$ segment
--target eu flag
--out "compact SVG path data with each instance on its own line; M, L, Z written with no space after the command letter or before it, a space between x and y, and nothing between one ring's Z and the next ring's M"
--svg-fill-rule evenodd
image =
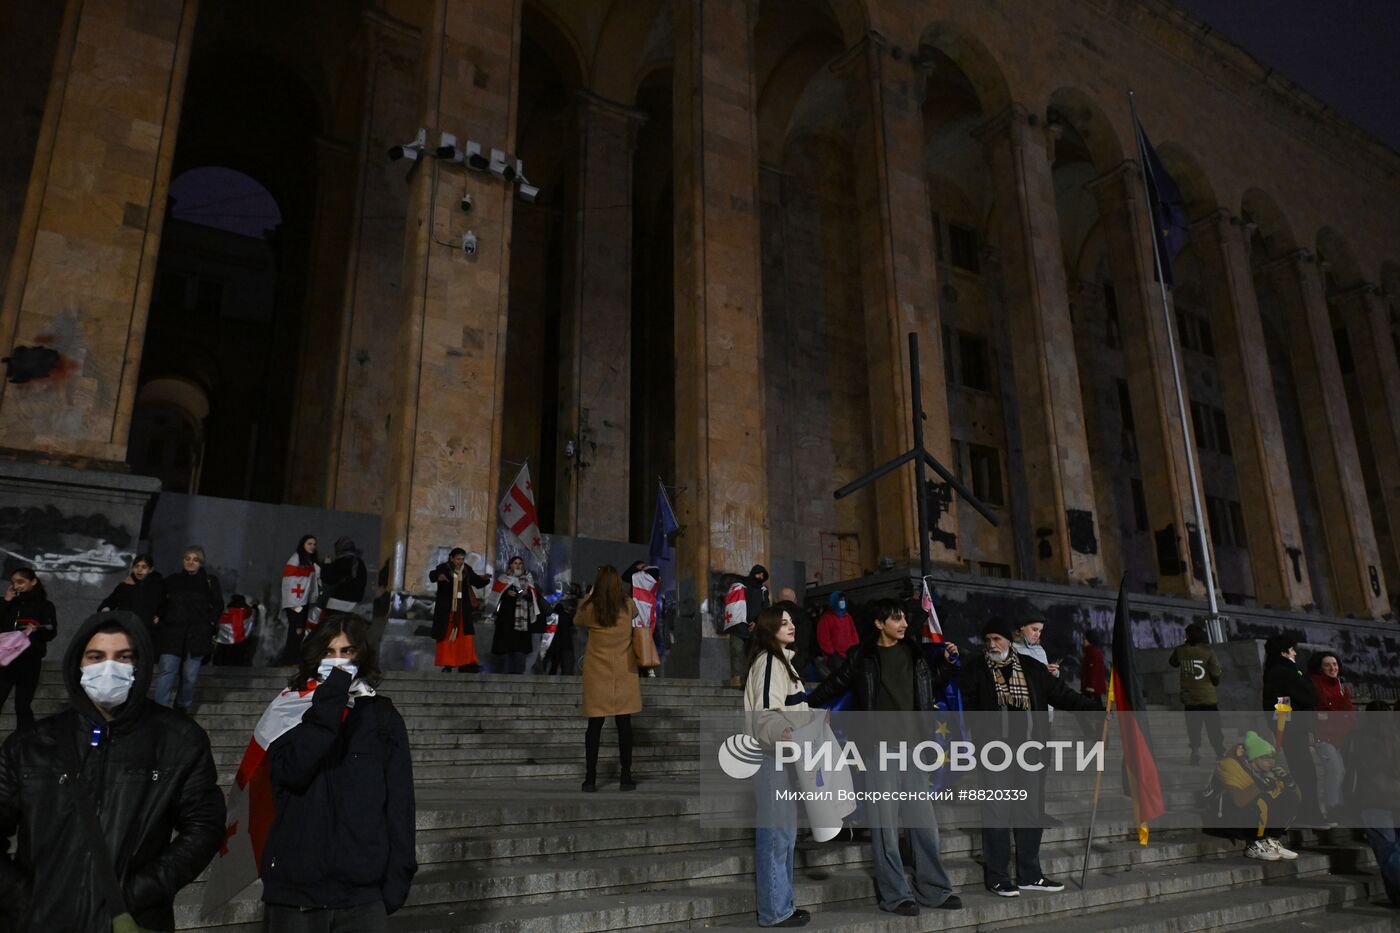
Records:
M1163 282L1167 285L1173 285L1172 262L1185 246L1187 238L1187 222L1184 198L1177 184L1164 167L1156 151L1151 145L1141 124L1134 115L1135 129L1148 192L1150 218Z
M648 553L648 562L659 569L659 581L658 594L663 595L674 593L676 587L675 540L679 526L662 483L658 479L658 494L654 514Z

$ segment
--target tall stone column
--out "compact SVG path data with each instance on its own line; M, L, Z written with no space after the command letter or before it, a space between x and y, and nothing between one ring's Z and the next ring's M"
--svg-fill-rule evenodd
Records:
M9 356L20 346L45 348L58 353L47 375L22 384L0 383L0 432L6 446L46 454L113 462L125 458L198 0L68 0L46 106L0 314L0 355Z
M856 245L860 256L865 313L867 363L873 458L870 469L913 447L911 381L907 333L919 334L922 399L925 415L925 447L942 462L951 466L951 440L938 307L932 223L925 172L922 103L923 73L906 61L892 59L886 38L872 31L833 66L846 78L856 123L853 144L858 222ZM915 470L905 467L875 483L878 553L913 559L919 556ZM944 563L958 562L956 499L943 512L929 512L933 560Z
M1005 299L1008 310L1018 413L1024 456L1029 512L1036 539L1034 567L1022 568L1023 574L1068 582L1103 578L1103 563L1073 329L1068 298L1047 134L1024 108L1014 104L982 125L976 133L987 155L996 190L994 222L1001 251Z
M392 555L393 585L415 589L426 586L426 564L436 547L449 546L490 550L497 496L503 388L510 235L515 189L491 175L425 157L408 172L409 187L398 337L390 365L397 369L399 391L391 428L394 447L384 521L384 552ZM424 82L415 114L433 143L441 130L509 151L514 146L520 41L521 0L435 0L421 73ZM469 227L477 235L478 250L469 256L457 244ZM464 185L476 202L471 214L463 214L459 207ZM436 174L451 181L433 184Z
M401 368L393 343L384 337L397 331L404 310L401 285L404 273L406 195L403 164L385 159L388 148L412 139L418 128L418 69L423 39L417 28L369 10L363 24L364 71L364 110L358 147L358 175L355 182L356 200L345 277L331 419L332 430L327 457L325 501L330 508L371 513L382 512L387 494L385 478L390 466L394 423L401 413L396 408L395 379ZM464 403L482 415L489 409L480 393L470 393Z
M561 528L583 536L619 541L629 539L630 448L629 415L631 389L632 159L637 130L646 114L583 91L579 93L576 112L579 152L575 276L561 355L561 442L573 439L580 447L561 487L558 511Z
M1387 575L1400 574L1400 364L1397 360L1389 322L1389 311L1376 285L1363 283L1330 298L1346 332L1355 368L1359 406L1364 419L1376 476L1377 507L1383 510L1388 528L1388 553L1381 554ZM1388 582L1393 589L1399 581L1392 579Z
M1129 160L1088 185L1096 198L1104 225L1108 262L1118 303L1138 451L1150 527L1155 538L1159 591L1203 598L1206 593L1203 571L1192 573L1196 519L1191 493L1184 428L1177 400L1170 358L1171 347L1153 257L1154 245L1137 164Z
M1389 610L1389 602L1380 575L1380 558L1347 402L1345 387L1334 346L1332 327L1321 274L1314 258L1300 249L1276 260L1269 267L1283 308L1291 360L1335 584L1337 612L1376 618Z
M676 450L678 519L684 530L679 539L679 582L683 613L711 595L711 571L744 572L769 558L763 388L758 172L752 39L756 0L677 0L673 7L675 49L674 110Z
M1258 303L1254 288L1247 241L1238 219L1221 209L1191 228L1202 260L1207 303L1215 330L1220 377L1238 477L1257 601L1275 606L1297 609L1314 602L1302 550L1306 543L1302 538Z

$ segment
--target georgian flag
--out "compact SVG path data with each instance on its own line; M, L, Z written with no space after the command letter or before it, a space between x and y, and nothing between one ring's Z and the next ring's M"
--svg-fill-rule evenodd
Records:
M632 598L637 609L637 613L643 627L650 629L654 628L655 610L657 596L658 580L648 572L638 570L632 576Z
M932 599L926 577L922 582L921 607L927 616L924 629L924 640L934 643L940 643L944 641L943 632Z
M543 538L538 527L538 517L527 463L522 467L513 484L502 499L498 508L499 521L521 544L538 558L541 564L546 563Z
M309 680L301 690L285 689L270 703L257 724L227 797L226 838L211 866L200 912L204 918L237 895L259 877L263 849L275 815L268 750L275 741L300 723L303 716L310 708L317 680ZM352 707L356 697L375 695L373 688L356 679L351 685L349 702Z
M737 582L731 585L725 596L724 603L724 618L723 631L727 632L737 626L741 626L747 623L747 593L744 583Z

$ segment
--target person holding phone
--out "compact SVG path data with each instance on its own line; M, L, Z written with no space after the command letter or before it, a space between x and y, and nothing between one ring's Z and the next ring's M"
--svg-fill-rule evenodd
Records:
M0 607L0 632L25 632L29 637L29 646L6 666L0 667L0 711L13 689L16 697L16 715L18 732L30 729L36 724L31 704L40 678L41 662L47 652L47 643L55 637L57 630L56 611L41 582L31 568L21 567L13 570Z

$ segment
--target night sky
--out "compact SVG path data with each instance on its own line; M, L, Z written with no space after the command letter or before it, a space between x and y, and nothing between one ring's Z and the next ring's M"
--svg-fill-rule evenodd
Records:
M1208 25L1390 147L1400 152L1400 66L1397 62L1397 43L1400 39L1400 0L1173 0L1179 8Z

